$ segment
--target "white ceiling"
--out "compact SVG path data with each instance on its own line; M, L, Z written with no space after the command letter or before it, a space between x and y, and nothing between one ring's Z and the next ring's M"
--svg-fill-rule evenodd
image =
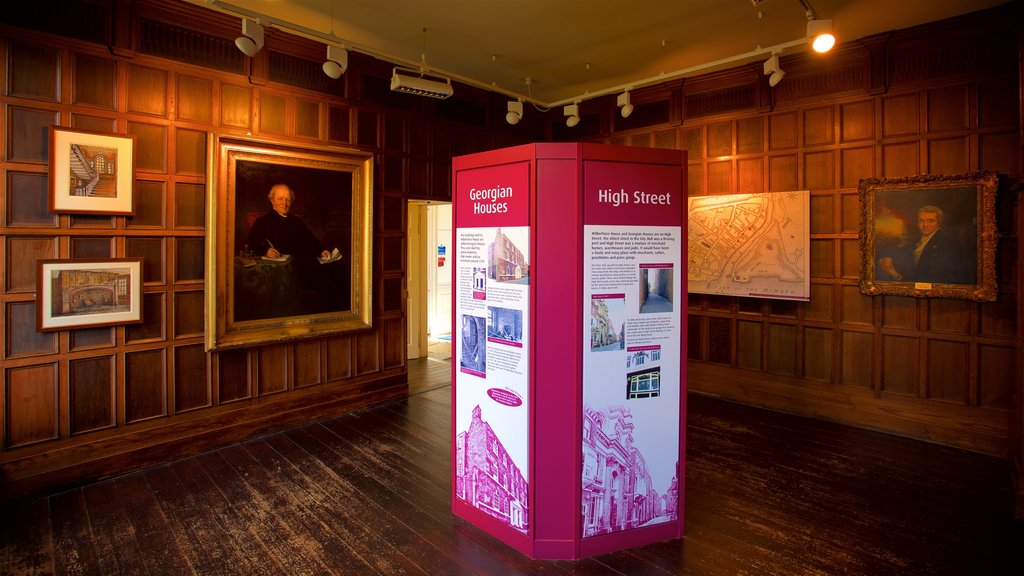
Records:
M681 77L711 71L707 64L724 59L723 68L768 57L758 50L802 39L806 32L805 10L799 0L745 0L186 0L200 6L252 17L265 16L264 23L286 22L316 38L336 38L351 49L404 65L419 65L423 57L432 71L511 95L521 95L538 104L557 105L612 92L679 72ZM1000 5L1009 0L805 0L819 18L831 19L839 43L890 30L895 30ZM804 44L786 49L785 55L805 50Z

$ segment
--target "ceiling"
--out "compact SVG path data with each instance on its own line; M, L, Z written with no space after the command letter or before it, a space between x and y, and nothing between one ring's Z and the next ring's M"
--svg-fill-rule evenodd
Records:
M807 20L802 0L430 0L186 0L208 8L259 19L261 23L317 39L336 39L347 48L404 66L420 68L424 61L429 72L548 106L555 106L677 77L684 77L767 58L772 47L785 46L783 56L807 50L803 42ZM839 43L942 19L1002 4L1009 0L805 0L818 18L831 19Z

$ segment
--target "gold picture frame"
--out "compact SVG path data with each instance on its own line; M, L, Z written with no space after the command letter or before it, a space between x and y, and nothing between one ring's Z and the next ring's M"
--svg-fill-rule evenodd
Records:
M68 213L134 216L133 189L135 174L135 161L134 157L135 135L108 134L57 126L50 126L49 133L49 211L56 213Z
M372 193L373 155L359 150L327 148L313 149L272 144L239 138L211 135L209 140L208 205L206 244L206 349L215 350L367 329L372 326ZM290 198L283 218L278 202Z
M998 235L995 218L995 202L998 186L998 176L988 171L960 175L923 175L900 178L865 179L860 182L861 222L860 239L862 256L860 286L862 293L869 295L893 295L923 298L951 298L987 301L996 300L995 252Z
M142 322L142 258L105 259L43 259L37 261L37 331L44 332L129 324Z

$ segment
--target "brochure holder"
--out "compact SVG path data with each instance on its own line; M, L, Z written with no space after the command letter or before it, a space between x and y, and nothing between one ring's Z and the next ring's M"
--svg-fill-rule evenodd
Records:
M525 145L454 158L453 162L452 512L533 559L577 559L683 536L685 461L685 395L686 162L685 151L571 143Z

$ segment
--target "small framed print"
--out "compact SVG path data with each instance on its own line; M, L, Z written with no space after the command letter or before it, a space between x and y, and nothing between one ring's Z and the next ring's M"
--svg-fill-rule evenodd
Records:
M123 259L81 259L39 260L37 264L37 330L42 332L135 323L142 323L142 258L127 258Z
M51 212L117 215L134 215L133 190L135 168L134 157L135 136L98 133L51 125L49 158L50 176L49 208Z

